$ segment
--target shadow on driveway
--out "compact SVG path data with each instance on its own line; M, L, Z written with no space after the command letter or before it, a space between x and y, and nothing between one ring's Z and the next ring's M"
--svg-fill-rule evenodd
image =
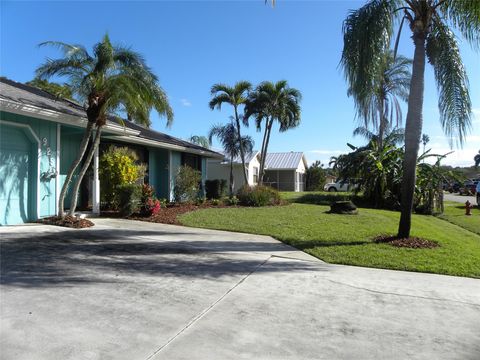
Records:
M263 262L270 253L281 251L293 251L281 243L263 241L233 240L218 240L218 234L214 240L208 240L208 235L185 232L167 232L147 230L101 229L79 231L66 229L58 232L39 233L27 232L10 234L9 238L4 237L0 242L1 285L24 287L70 286L85 283L125 282L125 277L144 275L163 277L213 278L251 272ZM319 270L328 267L301 261L291 260L276 264L272 264L261 270L270 272L285 271Z

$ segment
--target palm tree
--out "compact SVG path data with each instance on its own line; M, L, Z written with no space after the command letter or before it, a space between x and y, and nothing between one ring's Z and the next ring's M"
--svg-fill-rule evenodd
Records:
M208 148L210 147L210 143L207 137L204 136L192 135L189 140L189 142L203 147Z
M423 153L425 153L426 147L426 146L430 140L429 136L427 135L429 134L422 134L421 141L423 145Z
M211 110L216 109L221 110L222 104L227 103L234 107L234 119L239 137L241 139L241 123L248 127L248 122L244 117L239 114L239 107L246 103L248 94L251 90L252 86L248 81L238 81L233 87L225 84L214 84L211 89L212 100L208 103ZM242 164L245 183L248 183L247 169L245 163L245 155L246 151L240 143L240 155Z
M229 191L231 197L234 193L234 186L233 163L234 158L240 155L242 148L249 153L253 151L254 141L250 136L244 136L240 137L235 123L235 119L231 116L231 122L225 125L215 125L210 129L208 137L210 143L212 143L213 137L217 137L221 143L224 151L230 160L230 182ZM248 180L247 182L244 184L248 184Z
M363 90L359 93L354 92L359 89L350 88L348 92L354 99L357 112L357 116L363 119L365 127L372 125L378 130L378 144L380 148L383 146L384 133L391 127L400 125L402 121L402 113L399 100L407 101L411 75L409 68L411 64L410 60L402 56L395 57L392 51L388 50L383 54L377 70L378 74L372 77L372 81L368 84L369 88Z
M108 35L104 35L103 40L94 46L93 53L89 54L83 46L50 41L40 44L58 47L63 53L63 57L55 60L49 59L36 70L37 78L47 79L55 75L68 78L68 85L77 96L85 101L86 112L88 121L77 157L69 169L59 197L59 216L65 217L64 204L65 196L73 176L85 155L89 143L95 128L95 136L93 143L74 184L70 212L73 216L76 207L78 191L81 182L99 145L102 127L106 124L108 116L120 112L127 113L130 120L149 125L149 113L152 107L161 115L166 116L169 125L173 119L173 114L164 91L158 84L158 79L147 66L141 55L127 48L112 45Z
M471 126L471 103L469 94L467 74L462 63L456 37L450 28L455 29L469 42L478 48L480 44L480 1L444 0L369 0L365 5L349 14L343 25L344 43L341 62L351 91L362 98L367 98L373 78L381 66L382 58L377 55L382 54L390 47L395 21L400 20L399 35L403 27L403 22L407 22L411 31L414 45L414 55L408 102L408 109L405 130L405 154L403 165L401 216L397 236L403 238L410 236L411 220L416 173L416 167L422 127L422 121L424 85L424 77L426 58L432 64L439 94L440 121L447 136L458 139L458 144L462 145L466 135ZM397 47L400 36L395 43L395 54Z
M275 121L279 123L279 129L281 133L299 125L301 112L300 105L301 97L301 93L296 89L289 87L287 81L282 80L275 83L267 81L260 83L255 90L250 95L245 107L245 117L247 121L251 116L255 117L257 130L261 131L262 122L265 122L263 138L260 159L259 184L263 184L266 157L271 134L272 127Z

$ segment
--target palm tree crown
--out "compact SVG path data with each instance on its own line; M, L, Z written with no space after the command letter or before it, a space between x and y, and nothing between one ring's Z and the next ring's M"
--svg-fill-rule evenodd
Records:
M150 126L149 113L151 108L155 109L159 114L165 116L169 125L173 120L173 112L169 104L167 96L158 83L158 79L146 64L142 56L136 52L124 47L112 45L108 36L106 34L101 41L95 45L91 55L82 45L73 45L52 41L44 42L39 46L55 46L63 52L63 57L55 60L49 59L37 69L36 74L40 79L46 79L56 75L67 78L69 86L77 97L86 103L86 108L88 119L102 126L105 122L108 114L125 112L132 120Z

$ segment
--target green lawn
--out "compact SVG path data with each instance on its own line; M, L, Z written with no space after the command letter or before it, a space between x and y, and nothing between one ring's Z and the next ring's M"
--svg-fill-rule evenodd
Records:
M475 233L480 235L480 209L476 206L472 211L472 216L465 216L465 209L463 204L459 203L450 202L446 202L444 212L442 215L439 215L439 219L440 218L460 226Z
M270 235L279 240L292 245L327 262L372 267L475 277L480 278L480 236L444 220L431 216L413 215L413 235L436 241L441 245L434 249L413 249L397 248L390 245L373 243L372 238L380 234L396 234L400 213L388 211L371 209L359 209L359 215L336 215L326 213L328 206L304 204L293 204L284 206L259 208L237 208L205 209L185 214L179 218L180 222L188 226Z

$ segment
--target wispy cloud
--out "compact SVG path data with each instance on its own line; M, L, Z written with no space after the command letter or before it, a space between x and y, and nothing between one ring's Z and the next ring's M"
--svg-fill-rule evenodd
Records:
M474 108L473 107L472 112L474 116L472 120L472 123L476 124L480 124L480 108Z
M322 155L336 155L341 154L346 152L347 151L337 150L311 150L306 152L308 153Z
M187 107L191 107L192 105L190 101L187 99L184 98L180 99L180 101L182 105L182 106Z

